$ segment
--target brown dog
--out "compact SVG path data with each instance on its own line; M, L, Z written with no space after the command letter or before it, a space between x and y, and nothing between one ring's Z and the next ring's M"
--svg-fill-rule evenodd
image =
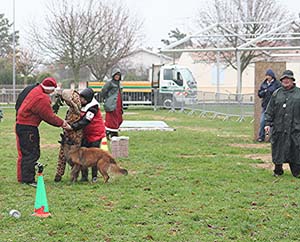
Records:
M67 141L64 144L64 152L66 159L70 161L74 164L71 171L71 180L76 182L78 174L81 169L81 165L83 167L91 167L96 165L99 171L103 177L105 184L109 179L108 171L110 170L115 173L120 174L127 175L128 171L119 167L113 157L107 152L99 148L93 147L89 148L83 147L79 147L78 145L74 145Z

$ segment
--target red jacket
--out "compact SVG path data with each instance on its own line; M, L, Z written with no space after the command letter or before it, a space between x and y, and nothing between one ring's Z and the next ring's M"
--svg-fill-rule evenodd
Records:
M100 109L99 105L95 98L93 98L92 101L85 106L81 108L81 119L77 122L72 124L72 126L74 130L83 129L83 138L90 142L90 143L98 141L106 136L105 132L105 128Z
M39 85L32 89L26 97L22 103L18 111L16 121L17 124L28 125L38 127L42 120L54 126L59 127L63 125L63 120L57 116L53 113L51 105L51 101L48 95L44 92L42 87Z
M105 132L105 128L104 123L102 119L102 115L100 109L98 109L98 111L94 117L91 121L83 130L83 137L89 142L95 142L105 137L106 136ZM85 113L82 114L85 115Z

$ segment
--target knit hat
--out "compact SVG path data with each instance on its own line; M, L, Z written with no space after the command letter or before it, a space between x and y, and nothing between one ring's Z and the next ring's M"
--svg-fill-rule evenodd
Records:
M273 71L271 70L273 69L269 69L267 70L265 75L271 76L274 80L275 79L275 75Z
M53 89L57 88L57 84L55 79L51 77L49 77L45 78L42 82L41 85L44 90L55 90Z
M286 78L293 79L291 80L295 81L294 75L292 71L290 70L285 70L280 78L280 81L282 81L282 79Z
M92 100L94 96L94 93L93 89L89 88L86 88L80 92L80 96L84 98L87 102L88 103L90 103Z

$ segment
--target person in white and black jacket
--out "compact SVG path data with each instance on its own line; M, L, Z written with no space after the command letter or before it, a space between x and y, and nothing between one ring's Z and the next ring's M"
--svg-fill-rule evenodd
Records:
M83 129L83 137L81 145L83 147L96 147L100 148L101 144L101 140L106 136L104 123L102 117L99 104L94 97L94 92L91 88L87 88L80 92L80 99L82 107L81 110L81 116L80 120L76 122L71 125L72 129L75 130ZM92 181L95 182L97 181L97 166L92 167ZM88 169L86 168L82 170L82 177L81 181L88 181Z

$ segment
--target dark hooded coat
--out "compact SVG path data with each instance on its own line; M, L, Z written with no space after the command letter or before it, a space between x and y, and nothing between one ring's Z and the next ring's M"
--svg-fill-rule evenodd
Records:
M269 83L268 82L267 80L264 80L260 86L259 90L258 91L258 96L262 99L262 103L261 105L263 110L266 110L268 104L274 91L278 89L281 85L280 81L276 80L276 78L274 73L272 70L268 70L267 74L271 76L273 79L273 81Z
M287 90L281 87L274 92L268 105L266 110L265 115L266 126L272 126L271 133L272 157L273 163L277 164L281 164L287 162L289 163L300 164L300 89L295 86L291 89Z

